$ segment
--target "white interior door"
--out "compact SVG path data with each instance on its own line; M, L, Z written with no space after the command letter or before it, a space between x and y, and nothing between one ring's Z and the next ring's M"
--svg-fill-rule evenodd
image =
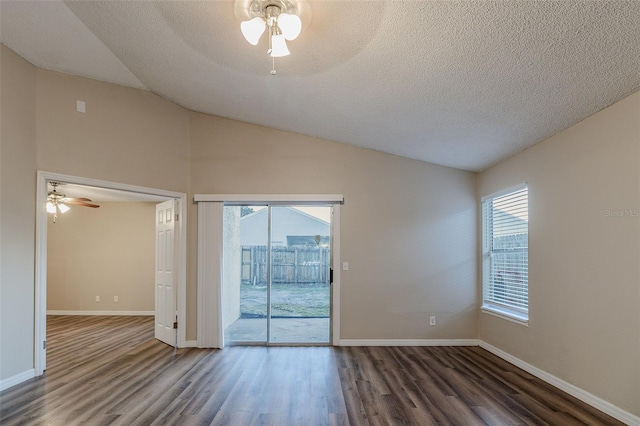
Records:
M156 205L156 233L155 308L155 337L165 343L172 345L176 344L176 335L177 329L173 328L176 321L175 263L174 249L176 240L175 225L175 200L170 200Z

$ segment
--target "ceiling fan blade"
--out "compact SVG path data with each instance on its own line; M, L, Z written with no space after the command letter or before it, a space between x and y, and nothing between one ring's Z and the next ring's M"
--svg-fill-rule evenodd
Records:
M66 197L61 200L61 201L66 203L76 201L90 202L93 200L86 198L68 198Z
M83 201L68 201L68 200L64 202L67 204L76 205L94 208L97 208L101 206L95 204L89 203L87 203Z

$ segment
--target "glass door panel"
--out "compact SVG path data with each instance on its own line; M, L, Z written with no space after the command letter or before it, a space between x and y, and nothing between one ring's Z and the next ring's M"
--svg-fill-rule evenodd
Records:
M331 228L330 223L331 207L273 206L271 210L271 233L270 250L271 254L270 329L270 343L284 344L289 343L330 343L330 296Z
M223 245L223 325L226 344L266 344L268 340L268 215L268 206L224 206Z
M325 344L330 342L330 302L331 298L330 277L331 251L331 207L275 206L224 206L223 246L223 323L225 344Z

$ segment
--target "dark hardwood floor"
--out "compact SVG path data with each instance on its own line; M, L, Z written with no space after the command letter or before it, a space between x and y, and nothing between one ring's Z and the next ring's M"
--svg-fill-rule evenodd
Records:
M56 316L48 318L48 369L44 375L0 393L0 425L154 425L158 424L193 425L431 425L615 425L621 423L549 385L478 347L230 347L223 350L181 349L174 355L173 348L153 339L153 319L149 317L86 317Z

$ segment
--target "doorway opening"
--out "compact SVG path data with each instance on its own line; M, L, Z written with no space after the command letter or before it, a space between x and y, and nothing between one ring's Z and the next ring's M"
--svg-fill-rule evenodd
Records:
M224 339L227 344L298 345L328 345L331 341L332 228L331 223L332 209L331 205L225 205L223 212L223 319Z
M111 201L147 202L151 204L149 222L154 223L154 205L167 199L176 204L176 212L183 217L186 206L186 194L65 175L38 171L37 185L36 264L36 294L35 309L36 315L34 339L35 355L35 375L41 375L46 368L46 338L48 282L48 260L52 262L53 273L60 273L60 252L52 259L48 249L49 237L49 227L58 225L56 238L60 243L64 213L58 216L56 225L49 224L51 214L46 211L46 203L50 198L51 182L59 183L57 190L68 198L80 197L88 198L97 203L106 200L102 210ZM175 265L175 283L177 302L173 308L174 317L177 309L179 323L185 324L186 278L186 224L182 221L176 224ZM93 311L93 315L108 313L107 302L124 304L128 301L119 295L110 295L108 300L102 300L96 295L95 306L103 306L107 309L92 309L79 305L78 311ZM178 328L177 337L166 343L185 346L185 331L183 326ZM131 315L158 314L157 299L154 309L143 313L132 311ZM93 241L96 250L102 245L113 244L107 241ZM68 243L79 236L62 235L62 240ZM85 212L71 205L71 211L77 215ZM76 250L91 250L91 244L85 247L80 244ZM81 263L81 259L70 258L63 261ZM97 269L103 270L104 266L93 262ZM110 265L115 269L123 265ZM68 312L58 310L58 313L67 314ZM68 294L76 294L73 290Z

